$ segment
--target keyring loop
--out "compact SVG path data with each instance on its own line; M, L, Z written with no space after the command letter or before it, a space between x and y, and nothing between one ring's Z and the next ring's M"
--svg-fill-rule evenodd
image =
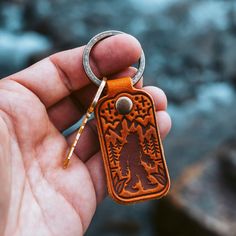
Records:
M123 34L125 33L121 31L109 30L110 31L105 31L98 34L93 37L88 43L85 47L83 54L83 63L84 69L87 75L91 80L93 82L98 86L100 86L101 82L102 81L98 78L96 76L91 69L89 61L90 53L93 47L100 41L108 37L113 36L119 34ZM139 58L139 63L138 70L134 77L132 77L133 85L135 85L142 77L145 67L145 56L143 51L142 49L140 60Z

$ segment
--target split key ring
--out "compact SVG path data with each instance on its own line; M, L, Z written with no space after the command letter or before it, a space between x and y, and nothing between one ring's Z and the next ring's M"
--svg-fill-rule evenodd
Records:
M108 30L110 31L105 31L98 34L93 37L88 43L85 47L83 54L83 63L84 69L87 75L93 83L94 83L98 86L100 86L101 82L102 82L93 72L90 66L90 62L89 60L91 51L94 46L100 41L111 36L117 35L120 34L124 34L124 32L112 30ZM145 67L145 56L143 51L142 49L140 60L139 58L139 63L137 73L132 78L132 82L134 86L142 77Z

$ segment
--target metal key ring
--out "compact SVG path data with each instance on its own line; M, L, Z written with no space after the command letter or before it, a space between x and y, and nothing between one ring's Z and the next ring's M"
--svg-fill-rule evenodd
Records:
M110 31L105 31L98 34L93 37L88 43L85 47L83 54L83 63L84 69L87 75L91 80L93 82L98 86L100 86L101 82L102 81L98 78L96 76L93 72L90 66L89 57L90 57L90 53L93 47L100 41L108 37L113 36L119 34L124 34L124 32L112 30L108 30ZM142 49L140 60L139 58L139 63L138 70L134 77L132 77L133 85L135 85L142 77L145 67L145 56L143 51Z

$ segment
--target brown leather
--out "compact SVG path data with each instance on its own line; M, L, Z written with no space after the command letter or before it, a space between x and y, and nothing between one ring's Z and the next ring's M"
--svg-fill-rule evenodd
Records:
M107 81L107 95L100 100L96 107L95 115L97 120L99 137L102 153L107 178L108 192L117 202L125 204L137 202L155 198L159 198L167 194L170 186L170 180L164 156L164 153L155 117L155 111L153 101L150 95L142 90L133 88L130 77L123 78ZM118 98L125 96L132 100L133 106L129 114L125 115L119 114L115 105Z

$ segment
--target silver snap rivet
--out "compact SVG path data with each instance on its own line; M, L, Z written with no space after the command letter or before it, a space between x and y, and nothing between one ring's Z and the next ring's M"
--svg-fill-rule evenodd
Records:
M131 109L132 111L133 104L132 100L129 98L125 96L123 96L119 98L116 102L116 108L118 112L119 113L123 115L125 115L129 113L130 113Z

